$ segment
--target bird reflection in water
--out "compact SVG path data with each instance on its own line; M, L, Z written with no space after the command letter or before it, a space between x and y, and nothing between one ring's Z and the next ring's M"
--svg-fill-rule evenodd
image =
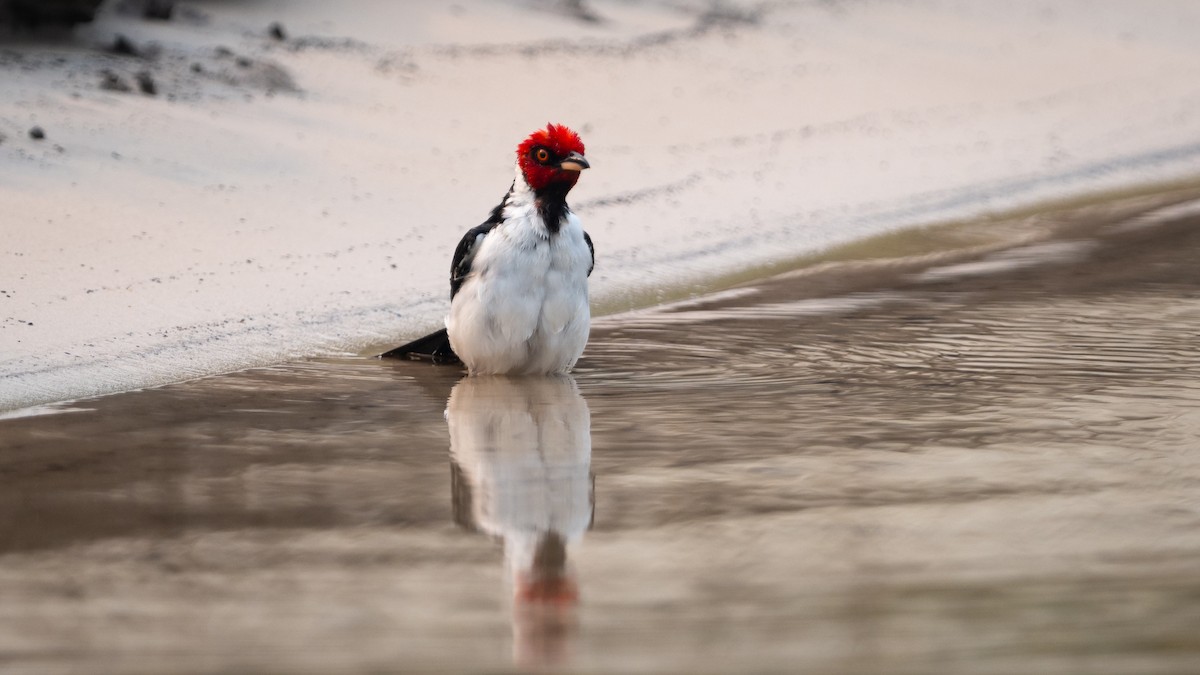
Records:
M513 601L514 660L525 667L564 663L577 624L575 612L579 598L578 585L568 559L568 546L579 541L592 524L594 504L589 410L570 375L542 377L475 376L461 379L450 394L446 411L451 443L453 513L456 523L467 530L485 533L502 540Z

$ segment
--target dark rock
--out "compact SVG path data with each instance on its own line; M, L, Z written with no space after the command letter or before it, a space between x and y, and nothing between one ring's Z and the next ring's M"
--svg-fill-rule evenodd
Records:
M282 24L278 22L275 22L270 25L268 29L270 37L278 41L284 41L288 38Z
M590 23L597 23L601 22L601 18L592 9L586 5L585 0L564 0L561 4L565 13L579 20Z
M134 45L132 41L127 38L123 35L117 35L109 50L113 54L136 57L141 56L140 50Z
M30 129L29 134L30 137L35 140L43 140L45 137L45 133L43 129L39 126L35 126Z
M142 13L143 18L152 20L169 21L172 17L175 3L174 0L146 0Z
M149 71L142 71L137 73L136 77L139 88L142 93L152 96L157 95L157 87Z
M116 73L105 69L102 74L102 80L99 87L103 90L127 93L132 91L132 87L122 78Z
M103 0L0 0L0 26L7 25L22 29L36 29L44 27L68 27L73 25L92 21L99 6Z
M117 13L127 16L134 16L149 20L167 21L172 19L175 7L175 0L113 0L109 3Z

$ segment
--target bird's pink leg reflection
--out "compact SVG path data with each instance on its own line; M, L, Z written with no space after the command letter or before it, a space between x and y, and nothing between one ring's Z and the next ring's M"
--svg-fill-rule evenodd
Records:
M594 505L590 464L590 413L572 378L565 376L517 378L499 376L463 378L452 391L445 411L451 437L452 491L455 522L468 529L486 533L503 540L513 610L514 660L521 666L560 665L570 658L570 642L578 627L576 611L581 593L567 553L591 525Z

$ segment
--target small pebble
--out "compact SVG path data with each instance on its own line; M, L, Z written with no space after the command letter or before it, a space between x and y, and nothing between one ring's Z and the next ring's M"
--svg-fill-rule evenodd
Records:
M139 88L142 93L152 96L157 95L157 90L156 85L151 75L148 71L140 71L136 76Z
M278 22L274 22L269 27L269 36L278 41L284 41L288 38L282 24Z
M126 92L132 91L131 86L126 82L116 73L108 70L102 72L103 78L100 84L100 88L107 91Z
M41 140L45 138L45 133L43 129L39 126L35 126L30 129L29 134L32 139L37 140Z
M143 10L143 17L152 20L169 21L172 17L174 9L175 0L148 0Z
M117 35L113 44L110 49L112 53L120 55L133 56L141 56L140 52L136 46L129 39L122 35Z

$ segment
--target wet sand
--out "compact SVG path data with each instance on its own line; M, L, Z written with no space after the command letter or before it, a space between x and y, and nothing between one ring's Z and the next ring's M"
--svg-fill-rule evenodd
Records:
M1197 196L1181 192L989 225L1024 232L1015 245L827 263L684 303L600 319L574 379L467 378L454 369L362 358L309 361L51 407L45 414L0 421L0 668L7 673L219 673L563 670L589 672L1187 673L1200 661L1200 410L1200 216L1189 206L1142 215L1147 209Z

